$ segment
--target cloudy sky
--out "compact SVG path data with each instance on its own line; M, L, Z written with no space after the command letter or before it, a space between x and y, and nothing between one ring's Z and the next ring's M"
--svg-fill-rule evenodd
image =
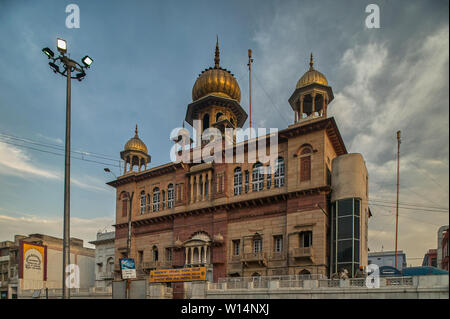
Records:
M61 237L63 202L65 103L65 80L50 70L41 49L45 47L55 48L55 38L61 37L67 40L71 58L79 60L87 53L95 60L85 80L72 82L72 147L74 151L72 163L71 235L88 241L94 239L97 229L110 229L114 221L115 191L104 184L114 177L104 172L103 167L110 167L115 176L120 174L119 153L128 139L133 136L136 123L152 157L152 166L170 161L170 131L182 123L195 79L202 70L212 65L216 35L219 36L222 66L232 71L240 84L244 109L248 110L247 49L253 49L253 119L256 126L284 128L293 122L294 116L287 101L300 77L308 69L309 55L313 51L316 69L324 73L333 89L335 98L329 107L329 115L334 116L349 151L363 153L369 172L372 216L369 228L369 247L372 251L393 250L395 230L396 130L402 130L400 184L399 248L407 252L408 264L418 264L426 251L437 246L437 229L448 222L449 178L449 28L448 1L376 1L380 9L380 29L368 29L365 25L367 3L359 1L110 1L34 1L2 0L0 4L0 160L0 240L11 240L14 234L45 233ZM74 2L80 7L80 29L67 29L65 7Z

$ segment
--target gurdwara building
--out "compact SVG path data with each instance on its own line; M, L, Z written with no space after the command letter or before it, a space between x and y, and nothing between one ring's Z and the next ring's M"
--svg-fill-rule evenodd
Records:
M288 101L293 112L293 124L277 132L278 148L276 159L270 163L246 160L254 149L250 147L251 138L238 143L234 137L230 143L235 157L238 146L244 148L245 162L204 161L172 162L154 167L148 167L151 159L146 144L139 138L137 129L120 154L125 163L123 174L107 184L116 188L115 261L128 256L135 259L138 277L147 278L151 270L160 269L205 266L207 270L207 279L216 282L223 277L239 276L308 275L318 274L328 277L345 268L352 277L360 266L367 265L368 256L367 233L369 215L368 198L368 174L362 154L349 154L340 133L335 118L327 116L327 110L334 98L332 89L324 75L315 69L312 54L309 69L301 77ZM213 66L203 71L196 80L192 90L192 100L187 106L185 121L191 125L196 120L201 121L201 131L214 127L223 132L225 128L242 128L247 119L247 114L241 105L241 92L237 81L231 72L221 67L217 44ZM206 145L198 143L190 146L189 153ZM120 278L118 261L115 266L116 278Z

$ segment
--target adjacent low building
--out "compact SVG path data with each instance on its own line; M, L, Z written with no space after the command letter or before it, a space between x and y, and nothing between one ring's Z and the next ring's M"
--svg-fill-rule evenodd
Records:
M62 288L62 264L63 240L55 237L42 234L32 234L28 236L16 235L13 241L7 241L0 243L0 258L1 298L17 298L22 290L31 290L47 288ZM88 288L94 286L95 282L94 266L95 256L95 249L83 247L83 240L75 238L70 238L70 263L78 266L79 272L73 276L78 276L79 282L79 288Z
M115 253L114 249L115 233L114 231L110 232L97 232L97 239L88 243L92 244L96 246L95 255L95 287L100 288L110 287L114 278L114 257Z
M369 252L368 255L368 263L370 264L374 264L380 267L385 266L395 267L395 251L387 251L383 252ZM396 268L401 271L402 269L407 267L406 256L406 254L401 250L397 252L397 266Z
M422 266L428 266L437 267L437 249L429 249L427 253L424 256L423 263L422 261Z
M438 231L438 237L437 258L437 267L448 271L449 269L449 225L445 225L445 226L440 227Z

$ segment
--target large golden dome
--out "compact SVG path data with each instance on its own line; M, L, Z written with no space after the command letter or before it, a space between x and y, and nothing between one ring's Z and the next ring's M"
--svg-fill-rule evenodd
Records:
M240 88L236 80L231 72L218 66L220 61L218 43L216 43L215 66L205 70L200 74L195 83L192 90L192 99L195 101L207 95L214 95L233 99L240 102L241 96Z
M297 83L296 88L299 88L304 87L313 83L316 83L328 86L328 82L325 76L320 72L314 69L313 66L314 63L312 54L311 53L310 62L310 68L300 79Z
M135 136L128 141L125 145L124 147L124 151L140 151L146 153L144 154L148 154L148 150L145 144L138 136L138 131L137 126L136 124L135 135Z

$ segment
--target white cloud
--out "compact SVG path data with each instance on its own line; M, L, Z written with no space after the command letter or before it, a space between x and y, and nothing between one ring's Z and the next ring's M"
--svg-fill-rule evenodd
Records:
M292 124L293 114L287 100L294 90L296 82L306 70L310 50L315 52L316 68L326 75L334 91L335 98L329 108L329 116L334 116L349 151L361 153L365 158L370 180L370 198L396 202L396 130L402 130L400 182L400 202L419 203L424 206L439 206L448 207L449 139L448 121L449 35L448 22L444 27L432 30L422 29L420 36L405 38L404 34L399 35L387 34L379 40L361 29L353 37L346 33L340 44L336 38L338 33L331 29L327 21L314 17L315 5L309 5L301 10L293 10L291 6L279 5L276 9L271 20L261 22L253 39L257 45L254 51L255 63L254 108L253 118L255 123L273 126L286 127L286 119ZM448 214L400 209L399 228L399 247L411 257L423 256L428 249L436 247L438 225L448 224ZM393 249L395 232L395 209L372 205L371 209L374 214L369 223L369 246L373 252L382 248ZM312 16L319 31L311 29ZM347 23L342 20L336 27L340 28ZM338 64L327 63L325 56ZM263 91L257 79L265 86ZM422 260L411 260L413 264Z
M36 135L40 138L42 138L54 143L60 144L61 145L63 144L63 140L61 138L57 138L49 137L43 134L39 133Z
M33 178L42 178L61 181L63 180L63 176L60 171L53 169L48 169L34 165L32 158L24 151L14 146L0 142L0 174L5 175L15 176L26 179ZM108 191L103 180L100 180L91 176L81 176L77 177L71 177L71 185L73 185L85 189L99 191Z
M372 43L348 49L341 58L341 69L350 70L353 76L336 96L329 113L335 116L342 133L346 138L349 151L362 153L366 160L370 178L370 197L395 202L396 166L396 130L402 130L400 185L400 201L408 203L420 203L426 206L439 206L448 207L448 32L446 27L427 37L420 47L406 49L407 54L396 65L385 44ZM448 213L425 212L400 209L399 216L399 247L407 251L410 257L422 256L430 248L436 247L438 226L448 223ZM376 250L384 244L384 249L393 249L395 230L395 219L385 215L386 211L372 204L374 216L370 223L369 246ZM420 263L421 259L413 259L411 263ZM380 79L385 82L388 86L379 85ZM394 216L394 209L386 209Z

